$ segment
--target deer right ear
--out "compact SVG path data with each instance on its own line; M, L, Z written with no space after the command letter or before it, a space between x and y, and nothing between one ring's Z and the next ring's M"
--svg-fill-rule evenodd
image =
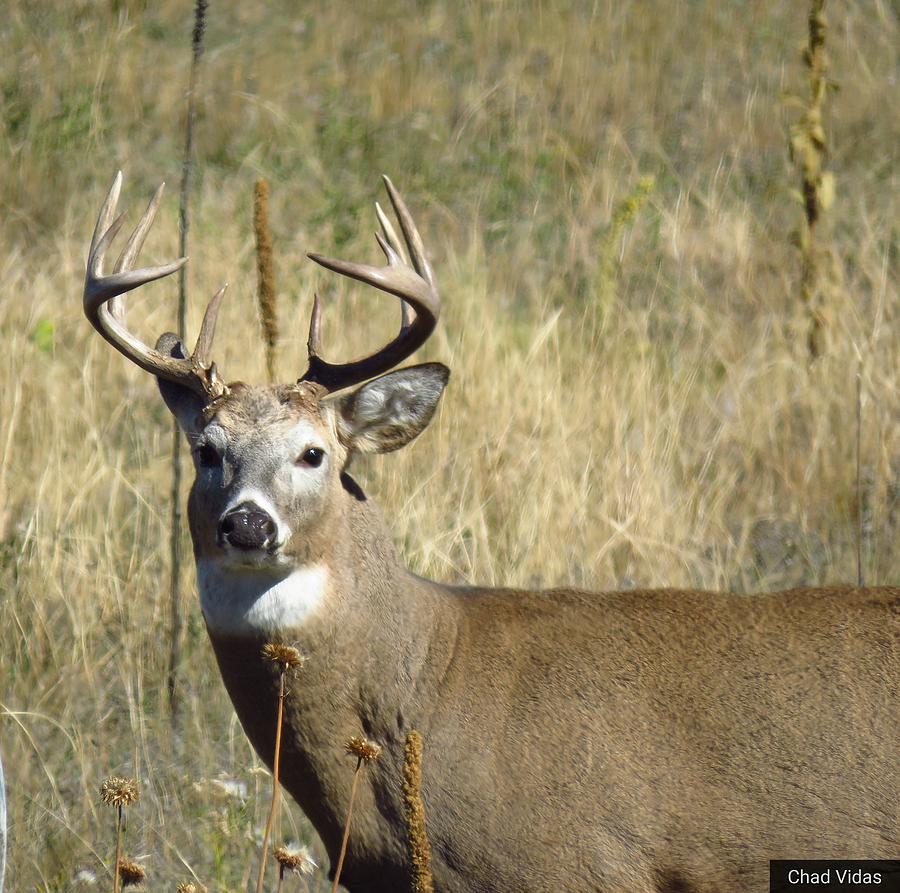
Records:
M157 377L158 387L165 404L175 417L181 429L189 439L198 436L202 426L202 412L207 402L198 394L188 387ZM164 333L157 342L156 350L165 355L177 359L186 359L187 355L181 341L172 333Z
M404 446L421 433L431 420L449 377L449 369L438 363L428 363L394 371L368 382L353 392L340 398L338 402L338 432L342 440L350 449L365 453L380 453L392 451Z

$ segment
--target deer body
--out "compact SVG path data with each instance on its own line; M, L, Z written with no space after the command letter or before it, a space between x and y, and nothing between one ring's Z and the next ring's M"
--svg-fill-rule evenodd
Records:
M88 266L84 308L95 326L122 353L157 376L163 397L190 441L197 471L188 506L202 608L223 680L250 741L263 760L272 765L278 682L260 651L270 641L294 645L308 658L288 688L280 779L314 824L334 864L349 803L353 764L342 751L347 738L363 735L385 748L362 777L342 882L355 893L398 893L409 886L400 778L406 734L416 728L425 740L424 793L436 891L512 893L701 893L766 890L769 858L886 858L898 849L900 588L803 590L746 597L690 591L587 593L568 590L541 592L449 586L417 577L402 566L380 512L346 472L354 452L387 452L411 441L428 425L447 380L447 369L432 363L385 373L429 336L439 309L434 279L406 207L388 184L413 267L403 261L401 243L379 209L387 267L377 268L314 257L325 266L389 291L413 307L395 340L371 357L347 365L329 365L318 355L318 302L310 328L310 370L294 385L262 388L222 383L208 357L220 294L212 301L191 358L173 336L163 336L152 351L127 332L116 295L179 267L130 270L159 198L157 194L110 277L100 271L119 185L116 181L98 222Z
M314 823L334 863L348 804L352 764L335 743L361 733L385 746L382 758L367 770L357 805L344 881L351 891L399 891L408 883L400 785L405 735L415 727L427 743L424 790L437 891L598 891L602 892L767 890L769 857L870 857L898 850L896 731L900 590L803 590L749 597L686 591L595 593L564 591L540 593L454 588L418 579L396 563L373 509L348 492L349 523L361 527L358 548L377 548L366 579L341 579L339 569L348 556L322 558L337 571L319 612L301 625L276 631L279 639L299 646L310 658L290 688L282 761L282 783ZM275 631L222 636L209 629L225 685L255 749L271 767L278 685L259 653Z

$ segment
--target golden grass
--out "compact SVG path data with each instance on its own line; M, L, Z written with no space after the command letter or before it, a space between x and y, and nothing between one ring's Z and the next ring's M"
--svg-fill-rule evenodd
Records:
M900 579L900 391L896 241L896 124L883 103L899 34L894 13L879 1L831 9L828 55L842 89L829 104L829 142L837 184L830 245L841 268L830 351L809 367L789 232L796 219L782 92L803 84L796 53L807 24L800 4L652 3L542 6L536 3L324 5L308 15L225 0L211 8L197 125L189 329L196 332L205 297L229 280L216 356L227 377L264 381L264 354L254 319L255 265L248 196L258 176L273 184L270 217L281 292L280 372L287 380L305 369L306 326L314 288L326 297L323 335L328 357L349 357L393 333L398 314L389 301L313 268L306 250L374 260L372 202L387 171L401 189L430 247L446 307L438 333L416 361L441 360L454 370L441 410L427 434L402 453L359 463L355 473L387 513L405 558L416 571L439 578L519 585L765 587L784 577L759 557L753 529L762 520L786 523L809 542L792 558L802 574L817 537L826 555L806 577L831 582L855 581L855 369L861 364L864 392L862 454L871 524L863 553L869 582ZM123 204L135 218L155 182L178 177L190 46L190 10L184 2L35 4L10 0L3 27L4 173L0 187L0 732L10 805L9 890L64 891L83 867L98 873L107 856L108 816L96 803L96 786L110 773L139 779L142 801L129 811L129 843L160 890L188 878L219 891L246 891L265 817L268 785L224 695L196 606L191 609L183 661L184 727L173 741L166 716L167 553L168 417L152 383L91 332L79 309L84 257L97 210L115 167L127 171ZM642 177L654 177L655 189L614 248L614 300L598 315L599 247L617 208ZM131 322L148 340L175 324L175 284L168 280L128 296ZM169 195L143 255L149 264L177 254L176 199ZM296 810L285 814L291 837L310 842L309 827Z

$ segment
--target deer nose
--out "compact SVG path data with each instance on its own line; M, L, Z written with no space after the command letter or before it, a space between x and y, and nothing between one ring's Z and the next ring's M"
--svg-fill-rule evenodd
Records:
M236 548L246 550L263 549L269 547L275 539L277 532L276 524L270 515L252 503L244 503L227 512L219 521L219 540Z

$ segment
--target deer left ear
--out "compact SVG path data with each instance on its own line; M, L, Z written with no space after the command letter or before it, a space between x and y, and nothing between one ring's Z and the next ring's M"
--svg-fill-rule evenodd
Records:
M197 436L202 425L200 421L202 411L207 402L189 388L157 377L158 386L162 397L168 408L176 418L181 429L187 437L189 441ZM186 359L187 355L182 343L173 333L165 333L159 339L156 345L156 350L167 356L178 359Z
M337 399L339 437L348 448L367 453L381 453L396 450L406 445L423 431L432 418L443 390L449 378L449 369L440 363L428 363L391 372L369 382L347 395Z

